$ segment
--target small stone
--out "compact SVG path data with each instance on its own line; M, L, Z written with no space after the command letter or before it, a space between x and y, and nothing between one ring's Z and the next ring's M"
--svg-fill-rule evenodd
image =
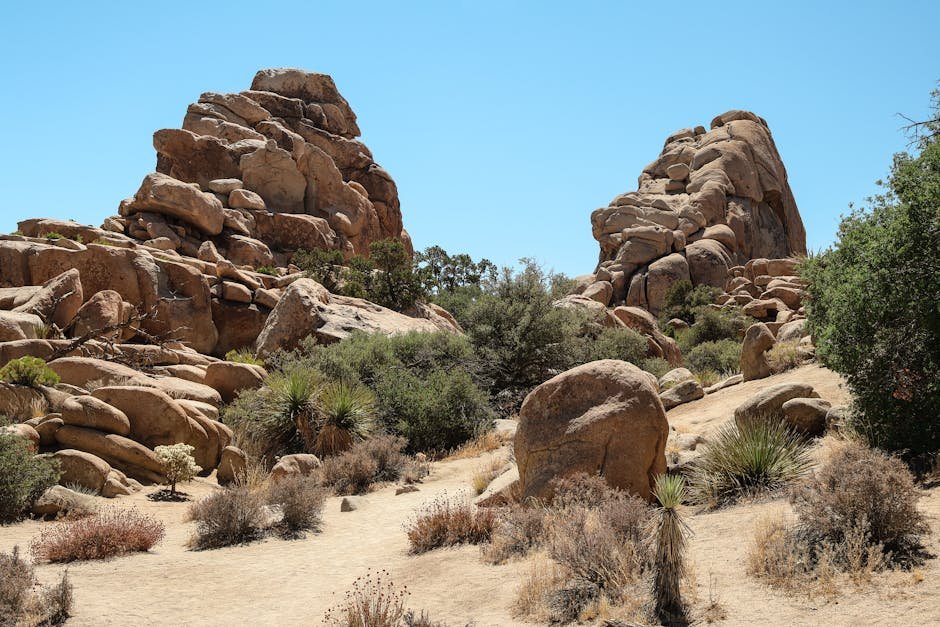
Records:
M684 181L689 176L690 170L688 165L684 163L676 163L666 167L666 172L670 179L678 181Z
M397 488L395 493L397 497L399 495L420 491L418 490L420 489L413 485L405 485Z

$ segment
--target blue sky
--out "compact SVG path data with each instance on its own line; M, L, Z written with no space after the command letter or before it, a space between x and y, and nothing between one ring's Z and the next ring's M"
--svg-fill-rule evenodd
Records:
M717 114L732 108L751 109L768 120L786 166L813 250L830 244L845 208L877 191L874 181L886 174L892 154L907 145L897 113L923 118L940 72L940 51L936 39L940 2L666 2L359 2L93 3L18 3L4 7L0 36L4 89L0 104L5 149L0 154L0 232L9 232L25 217L53 216L99 225L156 165L150 137L155 129L180 126L185 109L201 92L246 90L258 68L290 66L331 74L358 115L365 142L398 183L406 227L419 248L434 244L506 264L528 255L559 271L578 275L592 270L598 253L589 225L589 212L635 186L640 170L657 156L667 135L678 128L708 123Z

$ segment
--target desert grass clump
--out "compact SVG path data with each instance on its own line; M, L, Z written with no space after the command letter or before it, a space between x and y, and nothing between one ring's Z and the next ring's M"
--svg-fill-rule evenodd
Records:
M422 508L414 519L405 526L412 554L417 554L443 547L465 544L481 544L489 541L497 520L496 511L490 508L480 508L459 497L453 499L444 494Z
M26 626L31 627L38 626L61 625L69 618L72 604L72 586L68 579L68 574L64 573L59 583L53 586L45 586L39 587L33 567L19 556L18 546L14 548L11 554L0 553L0 626Z
M318 430L312 452L319 456L334 455L348 450L354 442L363 440L371 436L376 428L376 400L374 394L366 386L339 381L330 383L324 386L315 402L316 419Z
M417 473L417 464L415 459L403 453L407 443L403 438L392 436L380 436L357 442L348 450L338 455L324 459L318 473L320 484L330 488L335 495L361 494L369 491L374 484L398 480L407 475L414 477Z
M163 523L152 517L133 509L109 509L90 516L71 521L59 523L41 532L30 544L30 551L36 561L43 561L56 563L91 560L101 560L136 552L146 552L163 539L166 530Z
M15 384L33 387L57 385L60 381L59 376L47 366L43 359L27 355L7 362L0 370L0 380Z
M410 593L405 586L397 587L386 570L374 571L369 570L366 575L356 579L349 590L345 593L343 601L328 610L324 617L324 624L333 627L443 627L443 623L435 622L423 611L419 613L407 608L406 601Z
M154 450L156 456L163 466L163 473L166 477L169 485L169 498L174 500L177 496L176 487L177 483L191 481L203 469L196 464L192 454L196 447L183 443L156 446Z
M686 571L685 560L686 538L689 533L689 529L678 513L677 508L683 501L685 489L685 480L681 476L671 475L661 475L657 477L653 493L660 505L655 516L653 529L654 547L651 557L652 579L652 590L655 614L665 624L686 623L686 609L681 596L681 584Z
M50 459L34 455L30 442L24 438L14 434L0 432L0 523L13 521L21 517L46 489L58 483L60 472L58 463Z
M495 430L490 429L469 441L454 450L444 458L447 461L478 457L486 453L497 450L506 444L509 438Z
M290 476L269 482L265 497L268 504L278 509L281 517L276 526L281 535L288 538L301 537L305 531L318 530L322 521L322 510L328 492L311 477L297 476Z
M756 419L739 425L731 424L724 426L711 436L701 455L694 463L689 479L691 502L712 507L724 506L738 500L776 491L802 476L811 467L807 443L779 421Z
M493 564L502 564L513 558L526 556L544 544L546 517L550 510L538 503L531 503L526 505L514 504L500 511L497 524L491 536L490 542L482 546L482 554L484 561Z
M806 359L805 355L801 349L799 341L790 341L786 342L777 342L772 348L767 351L766 356L770 369L773 374L778 374L797 367L801 365Z
M188 514L189 520L196 522L195 533L189 545L196 550L211 549L246 543L259 539L264 535L268 526L268 517L261 493L242 487L237 487L230 489L217 491L191 505Z
M263 367L265 364L264 360L258 357L252 351L245 349L234 349L229 351L225 355L225 360L230 362L261 366Z
M471 484L476 495L482 494L490 484L494 480L502 474L506 469L506 460L501 456L495 456L480 467L471 479Z

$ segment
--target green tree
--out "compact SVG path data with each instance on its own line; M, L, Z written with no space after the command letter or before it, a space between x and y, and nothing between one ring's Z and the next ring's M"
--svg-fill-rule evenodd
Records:
M940 143L937 132L940 123L936 120L917 127L923 132L917 143L918 154L902 153L895 155L885 193L871 198L868 210L856 210L842 220L836 244L822 254L808 260L801 271L810 282L809 325L824 363L846 377L856 402L850 423L875 446L901 452L909 462L940 451L940 249ZM935 114L940 113L940 91L933 92Z

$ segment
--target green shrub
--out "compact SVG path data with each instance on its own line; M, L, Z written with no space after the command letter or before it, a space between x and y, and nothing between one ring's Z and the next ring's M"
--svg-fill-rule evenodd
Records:
M52 231L54 232L46 232L40 236L44 238L50 240L56 240L66 238L62 233Z
M259 358L252 352L246 349L234 349L229 351L225 355L226 362L227 361L259 366L264 366L265 362Z
M275 268L271 266L260 266L255 269L256 273L262 274L270 276L277 276L277 272Z
M823 363L845 377L852 392L855 410L849 425L876 447L902 453L909 462L926 460L940 449L940 267L940 137L934 122L917 146L919 154L895 154L885 194L871 198L868 211L854 211L842 220L835 245L819 256L808 259L800 274L809 281L808 325ZM940 112L940 89L933 93L933 118Z
M706 341L692 348L685 356L686 365L694 372L702 372L710 370L720 373L737 373L740 368L740 359L742 344L736 340L725 339L714 341Z
M31 448L31 443L17 435L0 432L0 523L12 521L20 518L45 490L57 484L60 474L58 463L48 458L34 455Z
M659 378L675 368L674 366L664 359L659 357L645 358L639 365L644 370Z
M34 387L45 385L51 386L60 383L60 377L46 365L45 361L40 358L29 356L24 356L10 361L0 369L0 380L16 384Z
M426 377L420 377L407 371L397 372L390 370L379 379L376 390L383 419L389 431L403 436L409 440L409 450L431 453L442 453L455 448L486 431L492 425L493 413L488 404L486 396L474 383L468 373L458 370L432 370Z
M738 309L716 309L708 307L699 310L696 320L688 329L682 330L677 333L677 342L683 354L687 354L696 346L705 342L728 339L740 342L748 325L747 318Z
M739 499L777 490L803 475L810 467L807 445L804 440L787 428L781 421L755 419L738 426L732 423L721 428L710 436L701 455L694 461L690 477L690 497L695 503L715 507L731 503Z
M585 338L585 353L584 362L606 359L614 359L626 361L639 366L646 360L649 344L646 338L630 328L610 328L602 330L595 338Z
M307 277L319 283L329 291L333 293L339 293L338 288L344 267L344 259L341 251L316 249L312 250L301 249L296 251L290 260L305 273Z
M681 280L673 283L668 289L661 307L659 317L663 324L674 318L681 319L691 325L695 322L701 310L714 302L721 293L719 288L702 285L693 288L690 280Z

